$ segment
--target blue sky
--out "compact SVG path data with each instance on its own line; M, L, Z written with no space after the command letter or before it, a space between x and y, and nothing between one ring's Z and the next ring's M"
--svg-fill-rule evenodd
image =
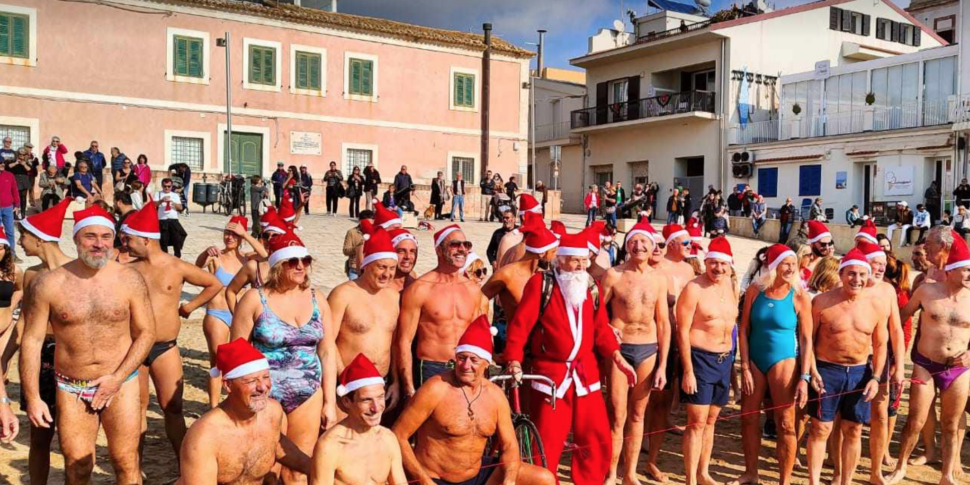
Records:
M587 38L602 28L609 28L615 19L628 19L623 12L632 8L640 16L646 9L646 0L397 0L341 0L338 5L341 12L384 18L426 26L456 30L480 32L483 22L493 23L493 33L520 46L535 50L528 42L537 43L537 29L547 29L545 54L547 66L569 68L569 59L585 54L587 47ZM776 9L807 3L807 0L767 0ZM713 0L712 12L732 5L730 0ZM902 7L909 5L909 0L895 2ZM627 20L627 30L633 30ZM690 3L694 0L679 0Z

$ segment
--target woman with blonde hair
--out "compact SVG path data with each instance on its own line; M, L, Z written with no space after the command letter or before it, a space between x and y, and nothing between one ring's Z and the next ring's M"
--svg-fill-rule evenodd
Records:
M480 286L484 285L488 278L488 267L483 259L475 253L471 251L466 258L464 266L462 268L462 274L476 283ZM482 294L481 310L492 322L492 316L490 310L490 300Z
M816 264L816 268L808 282L808 291L812 298L820 294L831 290L841 285L841 283L838 272L839 260L831 255L823 258Z
M750 285L745 293L739 342L740 346L743 396L742 401L742 437L745 460L745 471L738 483L758 483L758 461L761 436L758 411L767 391L775 403L798 403L803 406L808 396L808 384L804 377L809 367L808 357L812 342L811 299L803 290L799 274L799 263L796 253L783 244L775 244L769 248L765 261L767 270ZM795 406L786 406L773 411L774 419L778 427L777 452L782 485L790 485L797 452L795 417Z
M269 361L272 386L268 396L281 404L287 417L287 425L284 434L307 455L311 455L319 434L336 424L336 349L331 312L326 299L318 299L315 289L311 288L311 277L313 260L303 242L291 231L270 240L269 275L263 285L255 291L247 291L236 306L230 332L230 341L240 338L247 338ZM307 476L285 467L282 471L283 484L306 484Z

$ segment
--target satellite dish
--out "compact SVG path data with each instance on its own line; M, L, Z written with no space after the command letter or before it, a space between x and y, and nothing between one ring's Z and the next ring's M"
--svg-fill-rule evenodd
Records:
M711 0L695 0L696 5L702 10L706 11L712 4Z
M615 30L621 32L625 31L625 25L623 21L618 19L613 22L614 31ZM706 0L704 1L708 1L710 0Z

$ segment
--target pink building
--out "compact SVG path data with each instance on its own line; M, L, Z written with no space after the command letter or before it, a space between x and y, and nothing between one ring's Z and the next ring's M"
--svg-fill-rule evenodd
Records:
M279 160L288 165L306 165L317 181L333 160L347 176L352 166L374 162L386 183L405 164L417 183L427 182L442 170L450 181L456 170L478 184L481 164L481 99L484 41L481 35L436 29L286 5L272 6L232 0L112 0L111 5L47 0L0 0L0 135L13 135L16 147L29 140L38 155L56 134L71 151L87 149L90 140L99 140L102 152L117 146L133 160L143 152L155 170L164 170L170 163L187 162L198 174L225 172L226 53L216 41L230 31L233 170L269 177ZM488 168L507 176L526 172L529 62L532 53L493 36L491 59L491 101Z

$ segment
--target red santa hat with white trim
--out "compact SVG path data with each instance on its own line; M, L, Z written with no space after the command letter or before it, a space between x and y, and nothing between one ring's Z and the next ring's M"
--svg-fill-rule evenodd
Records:
M690 236L689 232L682 227L681 225L677 224L667 224L662 229L662 235L664 239L665 244L671 244L671 241L679 237L684 236Z
M865 256L867 261L871 261L880 256L884 257L887 255L882 248L876 244L868 241L869 240L858 240L855 247Z
M564 233L559 240L559 246L556 253L557 256L590 257L589 240L586 230L576 234Z
M814 220L809 220L808 223L809 228L808 235L808 243L812 244L819 241L824 238L832 236L826 225L820 221Z
M871 218L866 218L855 237L856 241L864 240L874 244L878 244L877 236L878 232L876 226Z
M587 234L588 240L588 248L595 254L599 253L601 243L608 235L605 221L599 220L601 221L595 221L583 231Z
M269 369L268 359L245 339L240 337L229 343L218 345L216 353L216 366L210 369L210 376L218 378L221 374L224 379L233 379Z
M438 231L434 234L434 244L435 248L439 247L443 243L447 236L456 231L461 231L460 225L455 224L451 224Z
M549 230L545 226L540 218L533 227L524 228L523 231L525 235L524 240L526 251L535 254L542 254L559 246L559 239Z
M22 228L43 241L48 242L55 242L59 241L62 233L63 224L67 210L73 200L70 198L66 198L59 203L45 211L24 218L20 222Z
M275 206L270 205L260 219L260 223L259 223L262 228L266 228L269 224L269 222L267 218L272 217L271 214L275 216L277 213Z
M719 236L711 241L709 245L708 250L704 257L705 261L709 259L713 259L727 262L733 265L733 253L727 238L723 236Z
M483 314L474 320L466 329L462 336L458 341L458 345L455 349L456 354L464 352L471 353L485 360L491 361L493 352L492 337L498 331L490 326L486 315Z
M700 225L688 225L686 229L690 237L692 242L697 243L701 242L703 240L703 236L702 229Z
M156 207L154 201L149 201L140 209L129 216L121 227L121 231L126 234L156 240L160 239L160 225Z
M557 239L561 238L566 233L566 229L565 224L558 220L553 220L550 224L550 229L554 234Z
M248 218L240 215L235 215L237 216L232 216L229 220L227 224L232 224L234 223L242 227L243 231L248 231Z
M310 255L308 250L298 236L291 231L287 231L286 233L271 239L269 243L270 256L269 261L270 267L274 267L279 263L294 258L302 258Z
M375 214L374 219L374 223L379 226L389 230L393 225L402 225L403 221L399 216L397 212L389 210L380 202L374 202L374 209Z
M774 270L785 259L789 257L797 257L796 253L787 246L783 244L776 243L770 247L767 252L767 263L769 270Z
M858 266L866 268L870 273L872 270L871 266L868 261L865 254L857 248L853 248L843 256L838 269L840 271L845 268L851 266Z
M373 385L385 385L384 380L377 368L363 353L358 353L356 357L344 369L338 377L338 384L336 388L336 393L338 397L343 397L361 388Z
M398 261L397 254L388 232L382 228L376 227L371 233L364 236L365 240L363 250L363 258L361 264L362 268L375 261L386 259L391 259Z
M633 226L633 227L626 235L625 242L629 242L632 237L636 235L642 235L647 237L653 244L657 244L657 233L651 224L645 220L642 221Z
M396 228L389 231L388 232L391 238L392 245L396 248L400 243L406 240L412 241L417 245L417 240L415 236L409 231L405 229L401 228Z
M532 195L525 193L519 195L519 208L518 215L522 216L528 213L542 214L542 207Z
M287 190L284 195L280 204L279 217L284 221L288 223L294 221L296 217L296 213L294 208L292 199Z
M110 228L113 232L115 229L115 222L111 215L99 205L94 204L83 210L74 212L73 215L75 222L72 234L76 235L82 228L98 225Z
M947 271L955 270L963 267L970 266L970 251L964 238L957 233L954 233L954 241L951 246L946 264L944 268Z
M260 223L263 227L263 231L278 234L285 234L288 229L288 224L280 218L279 214L275 210L271 212L267 211L262 217Z

